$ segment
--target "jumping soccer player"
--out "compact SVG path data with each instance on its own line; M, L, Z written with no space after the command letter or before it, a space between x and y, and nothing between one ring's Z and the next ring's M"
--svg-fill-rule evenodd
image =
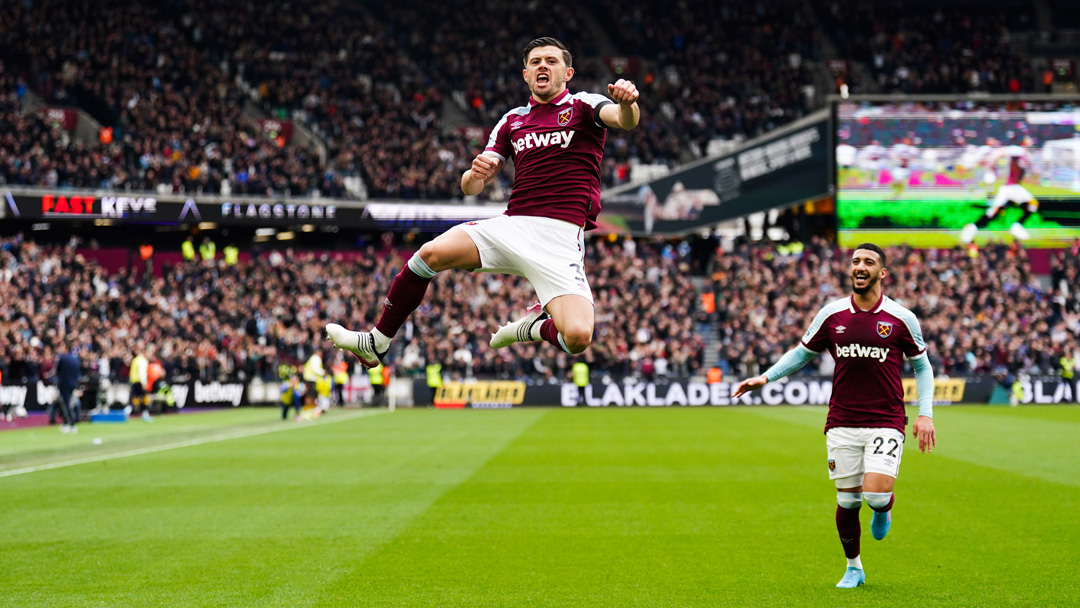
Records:
M1000 186L992 203L983 216L974 223L967 224L961 232L960 241L965 244L971 243L979 230L984 228L999 215L1006 205L1013 204L1021 207L1024 211L1022 217L1009 228L1015 239L1024 240L1031 236L1023 224L1038 210L1038 202L1029 190L1022 185L1022 181L1030 165L1027 153L1021 146L1013 145L1006 148L1005 153L1009 159L1009 174L1005 185Z
M594 323L593 295L584 271L584 232L596 227L595 219L600 209L600 168L607 128L633 129L639 122L638 91L632 82L621 79L607 87L610 98L597 94L568 92L566 84L574 75L571 53L555 38L538 38L525 46L523 76L532 94L527 105L509 110L496 125L485 148L461 178L461 190L467 195L478 195L510 157L515 167L513 189L505 215L455 226L418 250L393 280L378 323L370 332L355 332L332 322L325 327L330 340L339 348L355 353L366 368L379 365L398 329L423 300L431 278L446 268L521 275L530 280L539 298L523 318L499 328L489 342L494 349L518 342L545 340L571 354L583 352L591 342Z
M933 375L916 315L883 295L881 281L887 276L886 255L879 246L867 243L858 246L853 254L851 266L852 297L828 303L818 313L797 347L784 354L779 361L762 375L742 381L732 394L735 398L795 372L828 347L836 362L832 394L825 428L829 474L837 488L836 525L847 560L847 569L837 587L850 588L864 584L865 576L860 557L861 527L858 514L863 500L875 511L870 528L875 539L882 540L890 529L894 486L902 456L906 422L902 383L903 356L907 356L915 371L919 414L911 429L924 453L937 445L932 419Z

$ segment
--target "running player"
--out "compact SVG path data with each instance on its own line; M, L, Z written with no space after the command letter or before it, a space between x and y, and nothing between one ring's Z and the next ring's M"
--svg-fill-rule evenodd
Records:
M979 230L984 228L1001 213L1006 205L1011 204L1019 206L1024 210L1019 220L1010 226L1010 231L1016 239L1025 240L1031 236L1023 224L1038 210L1038 202L1031 193L1021 183L1030 166L1030 160L1026 151L1021 146L1011 145L1004 150L1009 160L1009 173L1006 183L1000 187L991 205L977 222L967 224L961 232L960 241L965 244L971 243Z
M919 414L911 429L924 453L937 445L932 419L933 375L916 315L883 295L880 282L888 275L884 250L870 243L859 245L853 253L851 268L852 296L826 304L818 313L798 346L784 354L781 359L761 376L744 380L734 389L735 398L795 372L827 348L836 360L833 387L825 429L829 475L837 487L836 525L847 560L847 570L837 587L850 588L864 584L865 576L860 557L861 526L858 513L864 499L874 512L870 529L875 539L882 540L890 529L894 486L902 456L906 423L902 383L903 356L907 356L915 371Z
M913 161L918 157L918 149L913 146L911 137L905 137L901 142L894 145L888 154L892 163L890 171L891 179L890 187L893 191L893 198L898 198L902 196L910 180Z
M523 51L523 77L532 93L527 105L509 110L496 125L486 147L462 176L461 187L465 195L478 195L510 158L515 166L513 189L505 215L455 226L418 250L394 279L377 324L370 332L355 332L332 322L325 327L330 340L339 348L353 352L367 368L379 365L398 329L423 300L428 285L437 272L448 269L503 273L523 276L531 282L539 298L523 318L499 328L489 342L494 349L517 342L545 340L571 354L581 353L591 344L594 321L593 297L584 269L584 231L594 228L600 205L600 169L607 128L633 129L639 122L638 91L632 82L621 79L607 87L610 97L588 93L572 93L566 89L574 74L571 54L559 40L547 37L531 41Z

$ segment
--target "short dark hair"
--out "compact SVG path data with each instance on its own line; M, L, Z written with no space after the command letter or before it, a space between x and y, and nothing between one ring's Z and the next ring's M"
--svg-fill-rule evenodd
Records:
M886 254L882 248L875 244L869 243L863 243L855 247L853 251L861 249L875 252L880 256L881 265L883 268L887 266L887 259Z
M566 46L558 40L552 37L542 37L533 40L524 47L523 54L523 64L527 66L529 56L532 50L539 47L549 46L553 46L562 50L563 57L564 61L568 67L572 67L572 57Z

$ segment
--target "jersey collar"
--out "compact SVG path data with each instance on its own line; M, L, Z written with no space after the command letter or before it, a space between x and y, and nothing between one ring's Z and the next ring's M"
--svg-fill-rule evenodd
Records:
M571 97L569 89L564 89L563 93L548 103L554 105L562 105L569 102ZM540 102L537 102L536 99L530 96L528 102L530 107L540 105Z
M882 295L874 306L869 311L863 311L854 303L854 293L849 298L849 308L852 313L856 314L861 312L876 313L880 312L884 305L887 297L882 293Z

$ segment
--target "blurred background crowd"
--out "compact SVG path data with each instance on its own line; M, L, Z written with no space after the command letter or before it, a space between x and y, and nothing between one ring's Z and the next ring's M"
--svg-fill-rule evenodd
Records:
M575 53L573 91L606 92L605 83L631 77L641 90L642 124L631 132L610 132L601 177L604 187L626 183L644 170L681 165L804 117L836 93L1041 93L1051 86L1048 57L1069 40L1057 26L1076 26L1070 4L1054 0L1025 5L1000 0L886 3L807 0L737 3L588 0L577 3L482 3L463 15L461 3L313 0L300 10L285 0L261 2L20 0L0 10L0 184L173 193L459 201L459 179L502 114L528 98L521 76L521 47L535 36L557 36ZM323 346L322 326L330 320L361 329L374 323L390 281L418 243L371 245L354 255L304 251L257 252L237 264L186 262L161 267L152 279L134 269L105 270L80 243L39 243L21 234L0 239L0 368L4 382L49 378L59 350L76 347L99 375L122 381L137 352L159 360L172 377L277 379L280 364L300 364ZM599 372L647 377L696 375L713 366L734 377L757 373L795 343L818 306L847 293L847 253L820 238L783 251L771 242L707 243L708 256L697 260L687 252L703 245L695 236L672 240L593 237L586 259L598 310L596 337L584 357ZM938 373L1057 373L1063 355L1077 354L1080 331L1077 247L1053 254L1049 274L1036 275L1023 248L1001 246L974 250L892 250L886 293L918 314ZM454 375L562 381L572 360L542 343L491 351L487 335L533 302L530 286L516 277L448 272L435 280L424 304L404 327L390 360L400 374L420 374L433 361ZM67 127L46 108L74 108L96 126L91 135ZM506 170L481 197L505 201L513 175ZM828 372L832 361L822 356L810 371Z
M0 293L6 305L0 313L0 373L10 382L50 379L57 354L76 347L97 375L123 382L135 354L161 361L168 376L214 380L277 379L279 365L301 365L317 351L329 367L342 356L324 342L323 327L329 320L360 328L373 326L390 282L413 250L397 246L370 246L360 255L276 251L230 265L222 259L167 264L151 279L126 269L109 273L74 246L43 246L16 236L0 240ZM594 345L582 357L596 372L650 378L704 375L706 362L737 378L760 373L797 342L821 305L850 293L848 253L817 239L798 252L763 243L738 242L728 251L720 247L706 265L707 276L692 277L688 243L638 239L593 239L586 263L598 309ZM1053 255L1050 281L1037 281L1023 248L1002 246L980 250L891 250L885 293L919 315L934 369L941 375L1010 373L1055 374L1064 355L1080 360L1080 242L1073 249ZM436 276L425 301L402 329L387 362L398 374L421 376L429 363L438 363L450 376L514 379L532 382L565 382L572 359L543 343L528 343L496 351L488 347L489 334L500 325L519 317L534 298L530 285L519 277L450 271ZM803 372L830 374L832 358L823 355Z
M4 8L0 23L0 178L10 184L303 197L459 199L458 179L503 113L528 99L521 77L521 47L542 34L561 38L575 54L573 89L605 93L605 84L621 76L633 79L642 92L643 122L638 129L609 136L602 181L608 186L626 182L637 167L673 166L703 156L713 144L749 139L803 116L845 85L853 92L967 93L1047 91L1046 61L1032 32L1066 11L1051 3L1042 11L1006 2L915 2L893 5L865 2L779 0L714 6L704 0L677 0L675 5L641 1L590 0L580 3L489 3L461 18L461 6L453 2L362 3L316 0L299 12L286 0L250 4L191 0L78 3L67 0L25 0ZM72 135L42 114L42 107L77 107L102 128L92 140ZM265 118L295 123L292 135L260 127ZM505 188L493 188L484 196L505 197Z

